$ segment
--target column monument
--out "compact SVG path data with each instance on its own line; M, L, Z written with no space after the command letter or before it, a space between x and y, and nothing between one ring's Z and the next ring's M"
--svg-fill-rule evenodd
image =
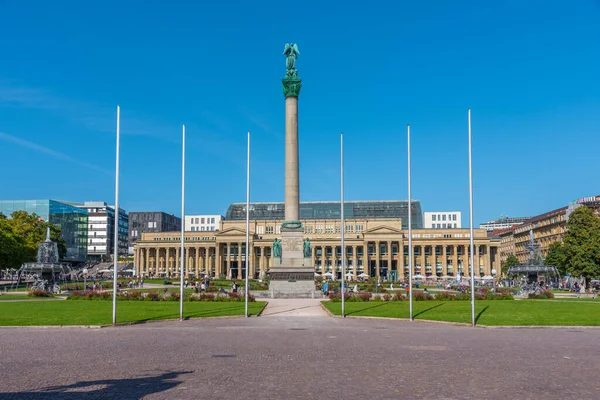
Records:
M299 219L299 161L298 138L298 99L302 83L295 68L296 59L300 53L296 44L285 44L284 53L286 60L286 75L282 80L283 92L285 99L285 127L286 131L285 142L285 219L281 227L281 241L276 239L273 245L273 253L274 261L270 269L270 290L273 297L313 297L315 292L314 271L311 260L311 254L310 241L303 239L304 229Z

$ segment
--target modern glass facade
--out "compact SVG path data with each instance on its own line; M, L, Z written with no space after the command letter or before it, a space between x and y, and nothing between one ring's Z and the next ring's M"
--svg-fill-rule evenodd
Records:
M398 200L390 201L357 201L344 203L344 216L349 219L356 218L401 218L404 230L408 227L408 201ZM340 219L340 202L300 202L299 215L300 220L323 219ZM284 220L285 210L284 203L250 203L250 220ZM246 218L246 210L245 203L232 203L226 213L226 220L242 220ZM412 228L418 229L423 227L423 216L420 201L412 200Z
M61 227L61 235L66 242L67 250L66 261L71 262L85 262L87 257L87 235L88 215L87 211L66 203L54 200L0 200L0 212L9 217L15 211L22 210L30 213L34 213L44 220Z

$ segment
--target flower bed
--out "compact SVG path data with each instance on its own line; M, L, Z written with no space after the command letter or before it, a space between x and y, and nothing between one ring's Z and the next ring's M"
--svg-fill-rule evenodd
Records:
M466 301L471 300L471 295L467 293L456 293L447 291L445 292L428 293L418 292L413 292L413 301ZM400 291L393 294L385 293L379 296L374 296L370 293L366 292L360 292L355 294L345 293L345 301L352 302L379 301L404 301L408 300L408 296ZM475 300L515 300L511 293L496 293L489 291L481 291L476 293ZM339 293L332 293L328 295L331 302L341 302L341 297ZM537 298L551 298L549 297L534 297Z
M30 297L53 297L53 295L50 291L39 289L41 288L32 288L28 290L27 296Z
M123 291L116 296L119 301L180 301L180 293L173 291L160 292L156 291L143 292L135 291ZM245 297L239 293L201 293L197 294L186 294L183 301L204 301L227 302L241 302L245 301ZM67 298L67 300L112 300L112 292L108 291L96 291L88 290L86 291L73 291ZM249 302L255 302L255 297L249 294L248 298Z

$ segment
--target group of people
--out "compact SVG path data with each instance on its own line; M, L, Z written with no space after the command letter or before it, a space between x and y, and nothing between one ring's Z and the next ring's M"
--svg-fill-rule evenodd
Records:
M208 291L209 283L209 279L205 278L200 283L197 279L194 283L194 287L195 293L204 292ZM189 284L188 280L186 279L184 283L185 287L187 288Z
M131 289L136 288L143 288L144 283L144 279L142 278L135 278L133 279L129 279L127 286Z

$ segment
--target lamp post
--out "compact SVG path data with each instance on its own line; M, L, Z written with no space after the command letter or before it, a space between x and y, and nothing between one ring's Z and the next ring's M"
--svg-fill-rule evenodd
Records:
M495 277L497 273L496 269L492 269L491 272L493 279L493 284L494 292L496 292L496 284Z
M84 292L87 287L86 278L87 278L88 270L87 268L84 268L82 271L84 278Z

